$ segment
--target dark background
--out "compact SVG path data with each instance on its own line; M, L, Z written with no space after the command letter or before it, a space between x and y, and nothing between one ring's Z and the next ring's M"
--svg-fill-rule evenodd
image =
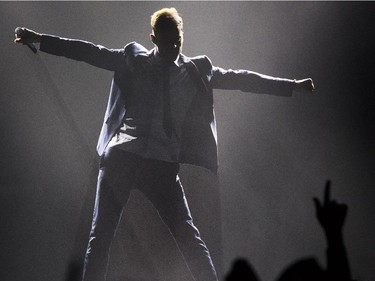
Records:
M86 246L95 191L98 159L95 148L106 105L112 73L77 62L40 53L35 55L27 48L13 43L15 26L25 26L40 32L82 39L113 48L120 48L130 41L137 41L151 49L149 16L159 8L175 6L182 15L185 25L184 54L191 56L206 53L217 67L248 69L275 76L290 78L313 77L316 87L314 94L296 93L290 98L251 94L234 91L216 91L214 96L219 138L220 171L217 177L205 170L189 166L181 167L181 175L195 221L210 249L222 280L236 257L245 257L254 267L262 280L274 280L282 269L297 259L306 256L315 256L325 266L325 239L315 217L312 196L322 196L326 179L332 179L332 197L350 205L344 235L354 279L370 281L375 274L374 232L375 228L374 203L374 47L373 43L375 3L335 2L0 2L0 83L1 87L0 102L0 279L6 281L43 280L66 281L70 263L82 258ZM190 280L185 265L169 234L148 202L138 193L134 193L114 243L109 275L109 280Z

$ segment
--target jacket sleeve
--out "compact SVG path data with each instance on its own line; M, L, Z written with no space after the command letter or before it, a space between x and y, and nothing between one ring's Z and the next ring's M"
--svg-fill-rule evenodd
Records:
M291 96L293 91L294 85L294 80L274 77L270 76L247 70L236 70L228 69L228 70L218 67L212 66L212 73L211 84L212 88L217 89L239 90L245 92L249 92L263 94L268 94L282 96Z
M116 71L123 65L125 57L124 53L124 49L109 49L103 46L94 44L86 41L74 39L63 38L56 36L43 34L41 39L40 50L47 53L58 56L62 56L71 59L84 62L97 67L112 71Z

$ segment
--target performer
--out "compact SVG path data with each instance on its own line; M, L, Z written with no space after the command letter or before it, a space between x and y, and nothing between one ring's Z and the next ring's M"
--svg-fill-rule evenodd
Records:
M246 70L227 70L213 65L207 56L187 57L181 53L183 42L183 21L175 8L164 8L154 13L151 17L152 32L149 36L155 47L150 50L135 42L130 43L121 49L111 49L85 41L69 39L35 32L24 27L21 32L17 32L15 42L25 44L40 43L40 50L47 53L89 63L94 66L114 72L107 108L97 147L101 160L92 225L84 265L83 281L105 280L110 247L123 210L132 189L138 189L150 200L173 235L195 281L217 281L217 275L209 251L193 221L184 192L178 176L179 163L189 163L207 168L216 174L217 170L217 140L215 118L213 108L213 89L228 89L248 92L290 96L295 89L301 89L310 92L315 88L310 78L299 80L277 78Z

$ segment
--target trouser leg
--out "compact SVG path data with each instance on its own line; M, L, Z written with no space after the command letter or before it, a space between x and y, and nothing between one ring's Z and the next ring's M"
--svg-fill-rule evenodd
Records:
M116 201L112 190L106 181L105 171L102 168L99 173L97 190L91 230L90 232L88 245L86 253L84 265L83 280L86 281L101 281L105 280L109 256L109 251L122 211L122 206Z
M197 228L194 224L184 192L183 188L177 175L178 165L174 172L169 171L168 173L163 175L163 172L158 172L156 179L150 179L149 184L144 187L144 192L153 204L159 213L162 219L168 227L174 237L181 252L193 276L196 281L217 281L217 274L208 249L204 241L203 241Z
M116 158L110 155L105 157L106 162L99 171L97 189L91 230L84 263L83 276L83 281L102 281L106 280L106 275L109 258L110 247L114 237L119 222L121 218L122 211L129 197L132 182L132 178L128 175L132 172L125 169L129 173L120 173L116 168L121 168ZM129 180L124 180L124 178Z

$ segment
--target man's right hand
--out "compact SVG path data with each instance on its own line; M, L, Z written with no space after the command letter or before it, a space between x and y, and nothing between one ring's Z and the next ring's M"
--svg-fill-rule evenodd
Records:
M17 38L13 41L16 43L26 44L35 43L40 43L42 35L32 30L22 27L20 28L16 28L15 33L15 37Z

